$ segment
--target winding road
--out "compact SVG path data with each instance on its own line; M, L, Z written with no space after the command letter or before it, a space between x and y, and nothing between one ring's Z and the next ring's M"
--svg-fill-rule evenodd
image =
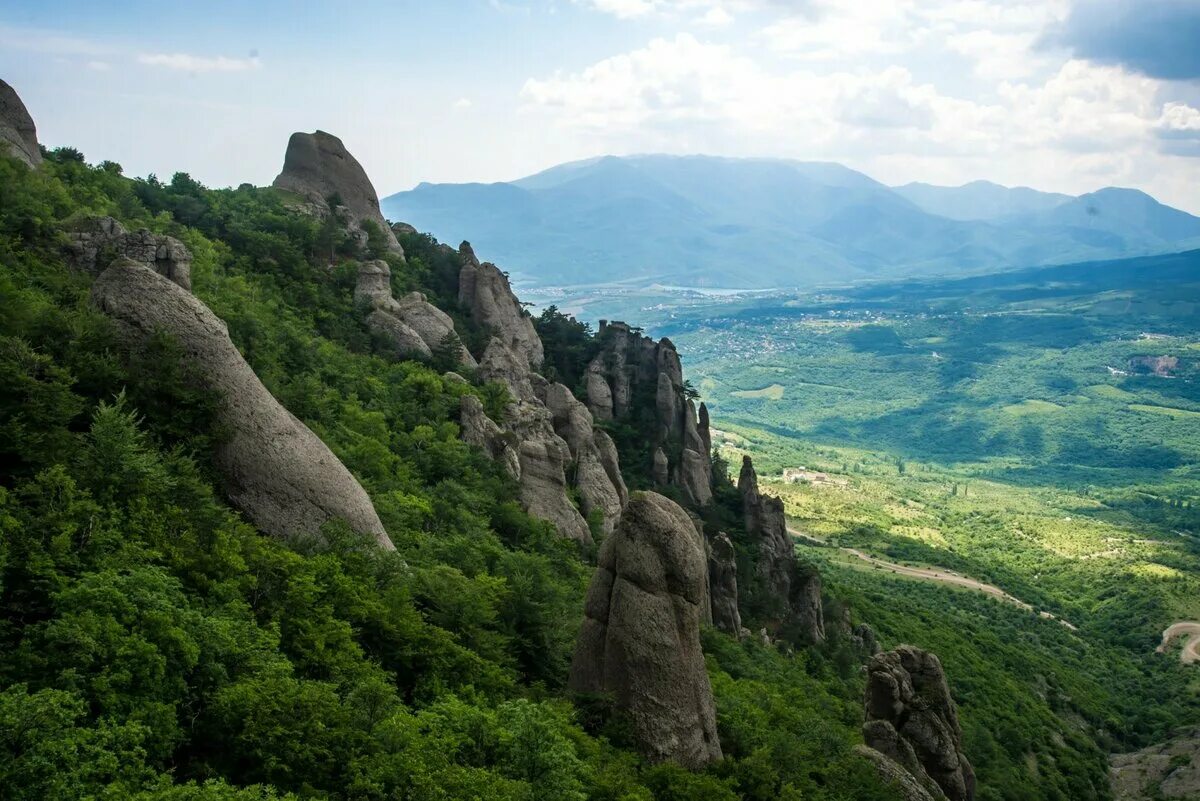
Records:
M852 555L865 562L900 575L927 580L979 591L998 599L1032 612L1033 606L995 586L950 571L908 566L879 559L857 549L841 546L839 550ZM792 536L804 541L824 547L829 547L828 543L797 531L789 527L788 531ZM1047 611L1037 613L1043 618L1057 620L1065 627L1073 631L1077 630L1075 626ZM1200 623L1190 624L1196 627L1193 637L1200 634ZM1200 639L1192 639L1192 647L1200 646ZM1193 658L1200 659L1200 653Z
M1155 651L1159 653L1165 653L1173 640L1180 637L1184 638L1184 644L1179 656L1183 663L1188 664L1200 661L1200 622L1190 621L1181 621L1173 624L1163 631L1161 643Z

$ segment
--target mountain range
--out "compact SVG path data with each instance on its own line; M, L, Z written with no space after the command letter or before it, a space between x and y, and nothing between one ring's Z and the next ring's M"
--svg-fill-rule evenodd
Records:
M623 157L607 156L564 164L512 182L420 185L381 200L383 214L455 243L469 234L480 255L503 264L520 280L544 286L624 283L730 288L796 287L900 276L973 274L1032 266L1180 251L1200 246L1200 218L1164 205L1139 190L1112 187L1076 197L978 181L954 188L915 183L893 188L837 163L693 156L646 155Z

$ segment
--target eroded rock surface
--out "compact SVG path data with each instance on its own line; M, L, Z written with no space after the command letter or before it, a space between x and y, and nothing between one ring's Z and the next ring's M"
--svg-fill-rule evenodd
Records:
M421 292L411 292L398 299L393 296L390 281L390 268L385 260L372 260L360 264L354 296L357 306L370 310L367 319L368 327L392 345L397 355L415 355L428 358L444 345L453 344L458 353L458 363L474 369L476 361L462 345L451 317L428 302Z
M512 291L507 277L493 264L479 262L468 242L463 242L459 251L462 263L459 279L459 303L471 312L475 321L489 329L510 350L524 359L526 368L539 368L544 358L543 346L530 318Z
M638 746L649 762L674 761L694 770L723 757L716 729L715 708L699 638L707 572L705 553L690 519L681 507L659 494L647 492L632 496L613 535L605 541L587 596L584 621L572 662L569 687L575 692L611 694L617 705L629 715Z
M1156 801L1160 799L1200 799L1200 727L1181 732L1166 742L1153 745L1134 753L1115 754L1110 757L1110 780L1115 801Z
M773 630L786 632L804 642L819 643L825 639L820 576L815 569L798 564L791 538L787 531L786 518L782 501L778 498L762 494L759 489L757 475L750 457L744 456L737 484L743 500L744 525L747 533L758 545L756 569L769 596L779 601L785 616L773 624Z
M667 337L655 342L621 322L602 321L598 335L603 347L589 364L584 377L588 408L596 420L621 419L632 412L637 398L653 399L655 414L653 463L649 466L656 484L661 487L670 484L678 487L685 502L695 508L707 505L712 497L711 439L707 408L701 403L699 413L684 384L680 359L673 343Z
M961 730L944 671L936 655L911 646L903 645L896 649L873 656L868 665L863 732L866 745L894 762L908 773L935 799L951 801L973 801L975 792L974 772L961 747Z
M31 167L36 167L41 164L42 158L34 122L18 93L7 83L0 79L0 148Z
M188 360L220 396L219 422L229 433L228 439L217 447L215 457L230 499L259 529L274 536L303 538L317 536L322 525L333 518L342 519L358 532L371 534L383 548L393 547L364 489L322 441L272 397L229 338L225 324L193 295L145 265L123 257L107 268L93 283L92 302L117 322L135 348L161 329L176 338Z
M721 532L712 540L708 559L712 622L716 628L739 638L742 636L742 625L738 602L737 567L735 549L727 534Z
M192 255L182 242L170 236L155 234L144 228L130 233L114 218L106 216L84 218L70 227L66 252L68 263L75 269L96 275L118 258L124 257L146 265L190 292Z
M347 150L339 138L319 130L313 133L296 132L289 138L283 169L273 183L274 187L302 196L311 206L312 211L322 217L333 214L344 218L352 235L358 234L362 245L367 244L362 222L369 221L378 227L390 251L404 255L395 235L382 215L376 191L361 165Z

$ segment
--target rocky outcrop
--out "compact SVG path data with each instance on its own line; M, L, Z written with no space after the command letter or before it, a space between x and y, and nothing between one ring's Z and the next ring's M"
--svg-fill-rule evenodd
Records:
M933 799L951 801L972 801L976 792L973 769L961 749L961 730L944 671L936 655L905 645L873 657L868 665L863 732L866 745L895 763L914 778Z
M530 318L512 291L507 277L493 264L479 262L468 242L463 242L459 251L462 262L459 278L459 304L470 311L476 323L486 328L510 350L523 358L526 367L535 369L541 366L544 356L543 346Z
M594 429L592 415L585 405L577 400L566 386L559 383L548 383L541 394L541 399L551 413L554 429L567 443L574 463L575 485L578 490L583 514L589 517L598 512L602 515L602 530L607 535L612 531L627 499L627 490L619 472L615 446L605 433Z
M648 466L657 486L677 486L685 503L696 508L707 505L712 499L711 439L707 409L702 403L699 414L684 385L681 362L673 344L666 337L656 342L619 321L602 321L598 335L603 347L589 364L584 375L587 405L596 420L621 419L630 414L637 405L653 402L655 411L654 430L647 432L655 447L652 464Z
M357 307L370 310L367 319L368 327L391 345L398 356L411 355L428 358L440 348L452 344L457 351L458 363L474 369L477 365L475 360L461 344L452 319L447 314L428 302L421 292L411 292L398 299L393 296L390 281L390 268L385 260L373 260L360 264L354 296Z
M856 753L865 758L871 763L880 779L885 784L899 792L898 801L945 801L944 793L937 796L932 794L911 774L894 761L872 748L858 744L854 749Z
M369 221L378 228L391 252L404 255L394 233L382 215L376 191L359 162L348 152L339 138L319 130L311 134L299 132L292 134L288 142L283 169L272 184L275 188L300 195L309 205L309 211L321 217L336 216L346 223L349 233L365 246L367 237L362 223Z
M531 515L554 524L560 536L589 545L593 540L589 527L579 511L571 502L567 489L566 466L569 460L569 453L564 442L555 435L526 434L520 437L518 452L520 468L520 498L523 508Z
M86 217L74 223L67 234L66 256L69 265L75 269L96 275L117 259L123 257L146 265L186 290L191 290L191 274L192 254L182 242L170 236L155 234L144 228L130 233L114 218L106 216Z
M22 100L8 83L0 79L0 151L5 151L31 167L36 167L42 163L42 157L36 134L36 127Z
M708 557L712 623L717 629L740 638L742 630L741 618L738 603L737 568L735 549L727 534L720 532L712 541Z
M381 547L393 547L365 491L340 461L315 434L280 405L264 387L228 336L226 326L197 298L143 264L122 257L106 269L92 285L92 303L116 321L135 348L161 329L176 338L187 360L220 397L219 423L228 433L228 438L216 447L215 459L231 501L260 529L272 535L293 538L316 537L323 523L340 518L359 532L373 535Z
M460 401L460 422L461 438L467 443L481 449L493 459L501 463L510 477L520 480L521 468L514 438L488 417L480 401L475 395L463 395Z
M1192 728L1179 733L1169 741L1153 745L1134 753L1115 754L1110 757L1110 781L1115 801L1183 800L1200 798L1200 728Z
M572 662L569 685L576 693L611 694L617 706L629 715L636 740L644 756L651 762L674 761L693 770L723 758L716 728L714 703L700 645L699 632L707 570L705 555L689 516L678 505L657 493L635 493L613 535L602 546L599 563L588 590L584 620Z
M748 537L757 544L756 571L768 596L777 601L783 610L783 618L773 622L772 628L798 640L813 643L823 642L825 638L821 578L815 568L801 566L797 561L792 541L787 531L786 519L782 501L778 498L761 494L755 469L750 456L744 456L737 486L742 496L744 524Z

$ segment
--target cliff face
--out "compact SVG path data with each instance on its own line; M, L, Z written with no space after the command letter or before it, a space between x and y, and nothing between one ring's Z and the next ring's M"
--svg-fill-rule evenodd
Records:
M603 347L589 364L585 374L587 405L597 420L622 419L635 412L640 405L653 403L655 420L650 437L655 448L652 465L646 465L658 486L670 484L679 488L686 503L696 508L706 506L712 498L711 438L707 410L701 403L699 414L685 388L680 359L672 342L665 338L655 341L638 333L622 322L601 321L598 336Z
M261 530L280 537L301 538L317 536L322 525L332 519L342 519L359 532L373 535L380 545L391 550L392 544L367 494L341 462L315 434L278 403L253 372L229 337L224 323L193 295L147 266L122 257L97 278L92 289L92 303L116 321L133 347L140 347L158 331L166 331L179 342L188 361L197 367L209 387L221 395L219 421L231 434L216 450L216 464L224 479L230 500Z
M814 569L801 567L797 561L792 541L788 533L783 505L780 499L760 493L756 471L749 456L744 456L738 482L743 504L744 525L749 539L757 544L757 572L769 596L782 604L785 610L783 619L774 622L775 629L793 632L800 640L810 643L824 642L825 637L820 574Z
M636 740L644 756L653 763L670 760L694 769L723 758L716 730L715 707L698 636L705 597L707 567L703 545L688 515L674 502L656 493L638 493L632 498L614 534L603 544L597 569L588 590L584 621L571 665L570 688L578 693L609 693L631 719Z
M972 801L975 796L975 774L961 747L961 728L945 674L937 656L915 647L903 645L894 650L874 656L868 665L863 732L866 745L904 770L933 798L951 801Z
M390 251L403 255L403 251L381 212L376 191L361 165L347 150L339 138L319 130L312 133L295 132L289 139L283 169L272 184L275 188L301 195L310 205L310 211L321 216L335 215L347 225L348 232L366 246L367 235L361 224L367 220L378 228Z
M30 167L36 167L41 164L42 158L34 123L23 102L12 87L0 79L0 146L7 150L8 154L14 156Z

